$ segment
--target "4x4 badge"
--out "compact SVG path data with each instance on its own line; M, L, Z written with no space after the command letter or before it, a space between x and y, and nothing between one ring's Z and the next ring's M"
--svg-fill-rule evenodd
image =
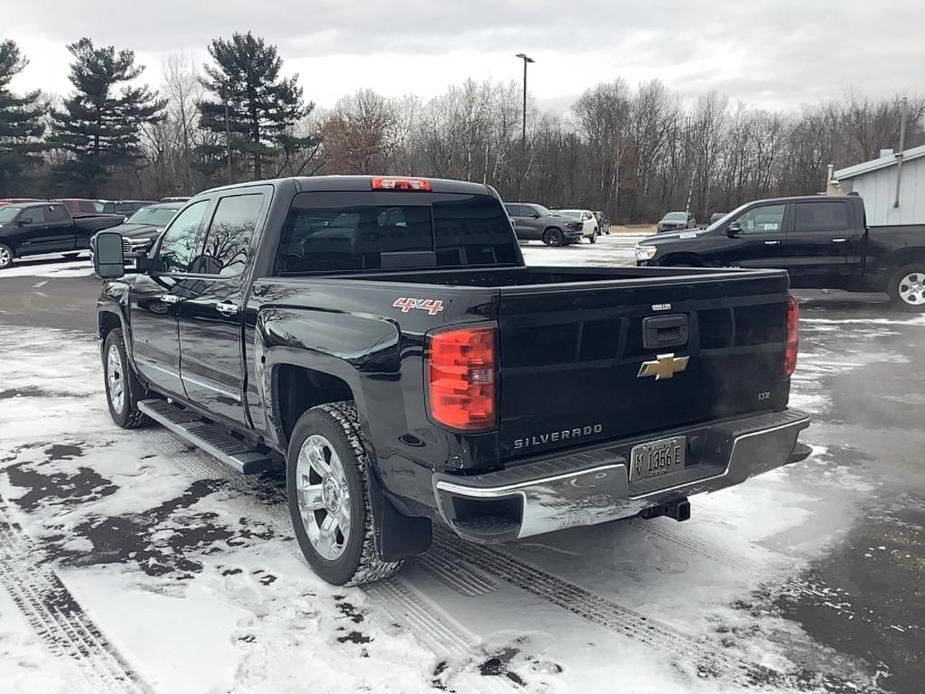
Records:
M641 378L654 376L656 380L669 379L673 378L675 373L679 373L685 370L689 361L690 356L676 357L672 354L659 354L655 360L643 362L638 373L637 377Z
M403 297L395 300L393 306L401 309L403 313L409 313L412 309L425 310L432 316L444 310L443 300L410 298Z

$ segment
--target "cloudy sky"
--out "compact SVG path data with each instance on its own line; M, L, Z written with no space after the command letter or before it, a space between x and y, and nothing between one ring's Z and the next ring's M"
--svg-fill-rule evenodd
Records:
M15 89L37 88L60 94L68 92L66 44L86 35L98 43L133 49L148 68L144 78L154 87L160 83L163 56L183 52L198 63L206 60L205 46L212 37L250 30L279 46L287 72L298 72L307 98L329 107L342 95L368 87L391 97L413 92L428 98L465 79L521 80L521 64L513 55L524 50L537 61L530 71L530 94L542 104L561 108L589 86L621 76L633 84L656 77L687 98L716 88L735 101L788 110L855 88L871 96L925 92L925 47L920 34L925 22L925 0L564 0L450 0L269 0L191 0L123 1L4 0L0 36L18 41L31 63L13 85Z

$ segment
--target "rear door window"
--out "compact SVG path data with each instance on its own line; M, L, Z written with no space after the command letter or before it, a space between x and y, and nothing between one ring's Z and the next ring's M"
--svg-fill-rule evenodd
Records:
M51 205L47 207L45 214L47 222L52 223L60 223L69 221L66 209L63 205Z
M227 277L240 275L247 265L250 254L251 244L265 196L260 193L223 197L218 201L205 241L202 253L191 262L190 273L211 274Z
M840 201L806 202L796 204L793 228L794 232L813 231L843 231L849 228L848 217L848 208L847 203Z
M400 267L429 267L480 264L512 264L516 262L516 246L506 212L495 198L482 195L450 194L413 194L399 200L403 193L319 193L297 194L285 224L275 263L275 273L282 274L370 270Z

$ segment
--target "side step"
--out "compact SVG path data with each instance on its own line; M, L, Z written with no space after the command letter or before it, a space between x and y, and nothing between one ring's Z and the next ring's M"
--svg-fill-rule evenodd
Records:
M163 400L153 399L138 402L138 408L149 417L174 433L242 474L254 474L262 471L276 463L271 455L255 449L212 424L205 422L193 413Z

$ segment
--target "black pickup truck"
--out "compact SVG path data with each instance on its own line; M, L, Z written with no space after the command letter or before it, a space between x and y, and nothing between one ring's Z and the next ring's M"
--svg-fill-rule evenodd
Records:
M700 231L692 230L675 234L664 234L636 246L637 264L641 266L703 266L714 267L779 268L789 271L792 286L796 288L838 289L888 293L896 308L918 312L925 311L925 224L867 227L863 200L857 195L841 196L807 196L761 200L747 203Z
M790 380L797 358L797 306L789 294L787 273L775 270L526 267L499 196L484 185L434 179L321 177L275 180L215 189L196 196L180 211L134 271L125 271L120 234L106 230L97 236L93 265L104 282L97 309L105 385L112 418L126 429L155 420L245 474L282 461L285 465L294 534L315 573L334 584L370 582L392 574L404 558L427 551L437 521L471 542L494 543L631 516L688 518L688 495L724 488L808 455L810 449L796 440L809 417L788 407Z
M124 220L123 215L84 215L73 217L64 204L60 202L48 201L12 204L0 207L0 270L10 267L16 258L33 255L59 253L68 257L90 248L90 238L98 231L121 224Z

